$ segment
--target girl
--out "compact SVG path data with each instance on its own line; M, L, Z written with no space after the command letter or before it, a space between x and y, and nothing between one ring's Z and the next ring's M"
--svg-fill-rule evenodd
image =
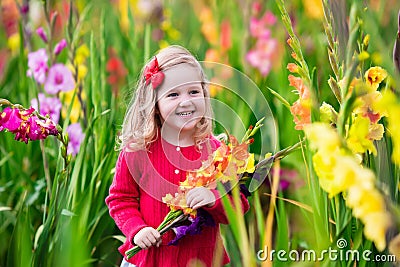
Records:
M215 227L205 226L200 235L186 236L175 246L166 245L175 237L172 230L161 236L156 229L170 210L161 200L167 193L175 193L178 189L178 184L186 179L186 171L199 168L201 164L220 144L212 134L212 111L204 73L198 61L185 49L179 46L170 46L160 51L145 67L142 71L132 103L128 109L123 123L121 141L122 150L116 163L115 176L106 201L111 215L120 229L126 237L126 241L119 249L122 255L129 249L136 245L144 249L128 260L124 259L121 266L188 266L190 261L199 260L207 266L221 266L229 262L220 236L219 223L228 223L218 191L200 187L190 190L186 196L188 207L195 209L202 208L210 214L216 223ZM249 207L246 197L242 196L242 210L247 211Z

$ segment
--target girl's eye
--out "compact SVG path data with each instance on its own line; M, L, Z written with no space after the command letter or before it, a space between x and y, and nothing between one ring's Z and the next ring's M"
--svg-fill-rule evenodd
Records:
M171 93L166 96L168 97L175 97L179 95L176 93Z
M195 95L199 94L200 92L200 90L192 90L191 89L190 94Z

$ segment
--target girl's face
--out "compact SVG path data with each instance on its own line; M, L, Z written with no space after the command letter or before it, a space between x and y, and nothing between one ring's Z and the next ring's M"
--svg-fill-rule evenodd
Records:
M205 100L200 75L197 69L187 64L181 64L164 71L165 78L162 84L157 90L157 105L162 124L163 132L171 138L179 140L180 136L194 133L196 125L203 117L205 113Z

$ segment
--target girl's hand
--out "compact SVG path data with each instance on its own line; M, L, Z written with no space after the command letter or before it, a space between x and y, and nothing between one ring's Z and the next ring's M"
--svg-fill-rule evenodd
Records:
M206 206L210 207L214 205L216 200L214 194L208 189L204 187L197 187L192 189L187 193L186 198L188 207L195 209L202 208L200 207Z
M142 229L134 236L133 242L138 246L143 249L145 249L149 248L152 246L160 247L159 246L161 243L161 236L159 232L155 229L151 227L146 227Z

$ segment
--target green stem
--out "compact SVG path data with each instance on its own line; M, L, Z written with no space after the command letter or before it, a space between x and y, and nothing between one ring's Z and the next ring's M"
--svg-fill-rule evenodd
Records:
M48 163L47 158L44 147L44 140L40 140L40 145L43 161L43 165L45 176L46 181L47 185L47 190L49 194L50 194L52 186L50 176L49 166Z

